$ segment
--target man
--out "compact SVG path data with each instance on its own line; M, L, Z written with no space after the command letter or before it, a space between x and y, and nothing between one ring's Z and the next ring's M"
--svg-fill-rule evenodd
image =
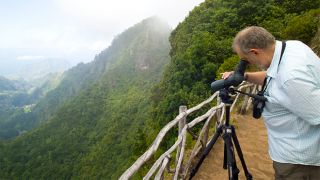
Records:
M284 42L278 41L266 30L261 27L253 26L244 29L237 34L233 43L233 50L243 59L251 63L256 65L265 71L245 73L245 77L246 81L262 85L265 84L264 96L268 99L263 110L263 115L268 132L269 152L270 156L273 161L273 165L275 172L275 179L301 180L304 179L320 180L320 58L307 46L299 41L288 41ZM224 79L228 78L233 72L228 72L223 74Z

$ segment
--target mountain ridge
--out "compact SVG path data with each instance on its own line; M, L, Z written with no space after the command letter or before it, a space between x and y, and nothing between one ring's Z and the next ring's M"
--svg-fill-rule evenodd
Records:
M5 144L6 148L0 150L1 154L5 154L6 159L0 159L5 165L0 167L0 177L5 178L11 177L38 178L52 178L103 177L113 177L119 175L124 168L123 163L127 164L126 159L131 156L131 148L135 149L136 153L142 150L138 147L145 147L143 136L136 143L137 132L143 132L143 125L150 116L149 102L150 90L153 85L159 81L164 67L169 61L169 43L168 38L171 31L169 27L162 33L154 32L148 22L153 20L148 19L134 26L124 33L128 38L119 37L114 40L115 46L112 45L97 56L94 61L88 64L80 64L66 72L61 83L56 90L48 93L48 97L52 98L45 107L51 108L52 102L56 103L56 110L37 128L18 137L14 140ZM67 98L62 102L58 102L56 95L63 94ZM95 170L98 164L108 167L99 172ZM87 164L94 158L95 162L91 167ZM128 149L122 153L116 154L122 149ZM153 34L147 38L146 38L147 33ZM95 155L100 153L104 158ZM101 150L100 146L107 146ZM77 76L69 76L74 75L81 74ZM48 109L44 108L42 112ZM13 171L9 170L14 167Z

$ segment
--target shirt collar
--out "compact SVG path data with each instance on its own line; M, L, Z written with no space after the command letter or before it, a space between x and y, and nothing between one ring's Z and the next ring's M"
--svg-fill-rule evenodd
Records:
M267 76L274 78L276 77L278 71L278 67L281 53L282 43L282 42L277 40L275 46L274 55L273 53L273 58L269 67L267 70Z

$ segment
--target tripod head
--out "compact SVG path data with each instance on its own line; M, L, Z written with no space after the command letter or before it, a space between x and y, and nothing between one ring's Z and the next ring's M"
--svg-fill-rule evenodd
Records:
M229 89L231 88L224 88L219 91L219 96L221 99L223 103L227 104L231 104L233 103L233 99L232 101L230 94L233 94L234 91L230 91Z

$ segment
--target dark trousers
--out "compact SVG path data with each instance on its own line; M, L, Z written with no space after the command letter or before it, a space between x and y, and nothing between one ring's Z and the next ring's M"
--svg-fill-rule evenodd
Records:
M316 166L302 165L297 164L281 163L273 161L273 167L275 171L275 180L320 180L320 166Z

